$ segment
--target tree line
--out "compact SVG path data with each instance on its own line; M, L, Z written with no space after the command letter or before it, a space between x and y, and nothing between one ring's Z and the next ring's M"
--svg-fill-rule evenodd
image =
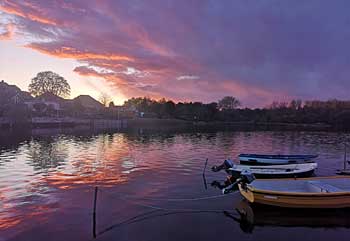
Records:
M236 108L241 105L239 100L231 96L227 96L216 102L206 104L199 102L180 102L176 103L171 100L162 99L158 101L147 97L131 98L123 104L128 107L134 107L139 111L147 113L151 113L158 118L174 118L193 121L213 121L236 122L265 123L279 123L302 124L325 124L342 128L350 128L350 101L343 101L335 99L324 101L317 100L307 101L296 99L289 102L274 102L270 105L264 108Z
M232 96L226 96L216 102L207 103L197 102L176 102L164 99L157 100L147 97L140 97L128 99L123 105L129 109L133 109L143 113L143 117L164 118L173 118L191 121L203 121L208 122L212 121L225 122L266 123L314 124L320 123L344 129L350 129L350 101L343 101L335 99L325 101L317 100L313 100L303 101L299 99L292 100L288 102L274 102L270 105L264 108L240 108L241 102L236 98ZM39 72L32 80L29 86L29 92L34 96L39 96L48 92L58 96L65 97L69 96L70 92L70 87L67 80L57 74L50 71ZM110 97L101 93L100 101L106 108L113 109L114 103L110 101Z

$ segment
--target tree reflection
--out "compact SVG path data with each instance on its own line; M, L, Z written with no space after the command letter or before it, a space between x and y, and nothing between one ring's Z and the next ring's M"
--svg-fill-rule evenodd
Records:
M28 150L28 154L30 165L34 167L34 170L43 170L47 171L51 168L56 168L63 165L68 156L67 149L65 145L62 141L51 139L46 140L41 140L39 141L33 140L29 143Z

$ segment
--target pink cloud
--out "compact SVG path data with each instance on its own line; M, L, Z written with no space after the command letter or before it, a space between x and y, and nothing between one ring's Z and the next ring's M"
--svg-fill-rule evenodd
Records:
M11 40L13 38L14 32L14 25L12 24L7 24L4 26L5 30L4 32L0 33L0 40Z
M348 66L348 33L343 31L347 26L345 8L334 4L323 8L313 2L295 6L295 11L291 12L289 4L282 4L278 8L271 0L263 4L252 4L243 0L239 0L234 4L229 1L220 4L200 1L168 1L156 0L151 2L137 1L119 1L105 0L101 1L63 0L47 1L33 0L29 1L5 0L0 3L0 11L13 18L19 31L24 32L23 36L33 36L26 47L54 57L75 59L82 65L74 70L79 75L103 78L126 97L143 95L153 97L162 96L177 100L215 101L226 95L234 95L242 101L243 105L262 106L273 100L286 100L294 97L307 98L347 97L346 87L350 87L347 78L350 74ZM330 8L340 13L332 17L331 23L326 22L324 17ZM7 28L0 38L5 39L11 38L13 31ZM312 13L313 21L309 21L310 9L316 9ZM314 86L326 86L324 91Z
M58 25L58 22L53 19L51 19L42 11L37 7L39 6L29 1L13 2L15 1L4 0L0 5L0 11L1 11L24 18L44 24L54 25Z

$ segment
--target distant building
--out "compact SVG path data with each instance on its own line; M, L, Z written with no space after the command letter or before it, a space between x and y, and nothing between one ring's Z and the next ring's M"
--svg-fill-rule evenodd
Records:
M51 109L57 112L57 111L61 111L61 108L59 103L52 101L46 101L38 99L34 99L34 100L24 102L25 105L32 111L37 111L38 107L39 106L41 105L44 112L49 109Z
M72 117L84 119L85 118L91 119L98 118L123 119L130 119L138 116L138 112L135 107L116 106L113 104L107 108L101 103L88 95L81 95L73 99L65 99L50 93L46 93L34 98L28 92L22 91L17 86L8 84L4 81L0 81L0 118L4 118L9 116L9 113L16 109L21 115L25 113L32 117Z
M110 106L108 109L112 114L114 118L119 119L131 119L137 117L138 117L139 114L135 107L117 106Z
M51 93L47 92L35 98L41 100L45 102L55 102L59 104L62 104L67 100L63 98Z
M1 82L0 80L0 105L4 106L7 105L20 104L26 101L31 100L34 98L27 92L22 91L15 85L11 85L7 84L3 79Z
M30 100L33 98L29 93L20 90L17 86L8 84L3 80L1 81L0 82L0 118L9 117L14 118L15 115L17 120L20 115L22 111L23 113L21 119L25 119L24 118L26 111L26 107L23 105L25 101Z
M29 105L31 106L34 104L41 103L46 105L49 106L55 110L60 110L61 108L61 106L66 100L62 98L51 93L45 93L41 95L37 97L36 97L31 101L26 102L28 106Z
M101 112L104 108L102 104L90 96L86 95L81 95L73 99L64 99L51 93L46 93L33 99L25 102L30 110L38 115L53 116L64 116L87 117L98 117Z
M89 110L98 111L104 109L104 108L103 104L96 100L92 97L88 95L81 95L77 97L72 100L77 103L78 103L83 107Z
M32 99L33 100L25 101L24 103L31 111L39 115L52 116L59 116L63 114L63 107L62 107L66 101L66 100L62 98L51 93L45 93L41 95Z
M72 100L73 108L76 113L77 114L81 116L92 118L100 117L100 116L105 109L105 107L103 104L96 100L92 97L88 95L80 95Z

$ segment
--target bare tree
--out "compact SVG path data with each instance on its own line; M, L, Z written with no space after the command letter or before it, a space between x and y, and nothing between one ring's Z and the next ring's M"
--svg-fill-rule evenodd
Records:
M30 84L29 85L29 92L34 96L39 96L45 93L49 93L62 97L68 97L70 94L71 89L66 79L65 79L59 75L51 71L43 71L45 72L40 72L32 79Z
M294 99L292 100L291 100L288 106L289 108L294 110L298 110L302 108L302 100L298 99Z
M106 108L111 101L111 98L107 93L103 92L100 94L99 100Z

